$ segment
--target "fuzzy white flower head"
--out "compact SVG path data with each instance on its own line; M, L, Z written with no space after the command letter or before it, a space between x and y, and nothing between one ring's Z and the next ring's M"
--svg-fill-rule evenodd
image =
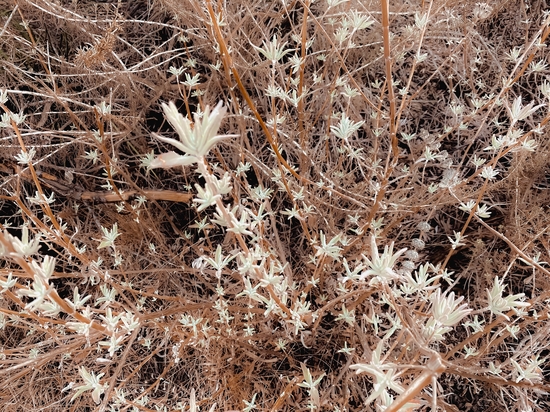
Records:
M164 112L166 118L179 135L180 141L153 134L153 136L162 141L171 144L186 154L182 156L174 152L168 152L161 155L154 159L150 164L150 168L168 168L193 164L203 157L220 141L231 135L216 135L226 111L221 100L211 112L208 106L203 113L202 119L195 113L195 119L194 124L180 113L172 101L167 105L163 103L162 105Z

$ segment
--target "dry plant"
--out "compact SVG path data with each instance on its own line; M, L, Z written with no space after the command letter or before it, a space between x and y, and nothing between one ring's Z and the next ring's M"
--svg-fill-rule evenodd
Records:
M1 209L0 226L0 401L2 411L518 411L547 411L550 277L549 156L550 85L547 47L550 18L545 1L420 1L292 0L260 1L136 0L131 2L17 0L0 4Z

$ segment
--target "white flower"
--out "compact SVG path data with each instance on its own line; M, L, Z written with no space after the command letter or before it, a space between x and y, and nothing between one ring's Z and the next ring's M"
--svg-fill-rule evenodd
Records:
M124 338L124 336L119 336L111 335L111 339L104 341L100 341L99 344L101 346L108 347L108 352L110 357L113 357L114 353L120 349L122 347L119 344L123 342Z
M230 193L232 188L231 183L231 178L229 174L230 173L225 172L223 178L219 179L212 175L212 179L213 183L217 190L217 193L221 195L225 195Z
M26 115L22 114L24 113L22 112L18 113L11 113L10 116L12 120L17 124L15 125L19 125L21 124L25 121Z
M467 204L462 203L460 204L459 209L468 213L473 209L476 204L477 203L473 200L469 200Z
M31 240L29 238L29 231L27 226L22 226L22 232L21 239L11 235L5 231L4 235L5 239L9 241L15 250L15 252L21 256L21 257L33 255L37 253L40 247L40 238L39 236Z
M313 378L309 370L304 363L301 364L303 375L304 381L298 384L298 386L305 388L308 390L310 396L314 402L315 405L320 405L319 393L316 387L321 381L325 375L324 371L315 381Z
M118 226L116 222L115 222L111 230L108 229L102 226L101 225L101 229L103 233L102 240L100 244L97 249L107 248L105 247L113 246L115 239L121 234L119 233L118 232Z
M179 165L188 165L197 162L199 158L203 158L216 143L230 136L227 135L221 136L216 135L226 111L221 100L211 112L209 107L207 107L201 119L195 114L195 120L194 124L180 113L172 101L167 105L163 103L162 106L167 119L179 135L180 141L153 134L158 140L171 144L188 155L182 156L173 152L165 153L151 163L151 167L171 167Z
M101 373L96 376L94 372L88 372L84 366L80 366L79 372L81 376L86 384L73 389L78 392L71 398L71 402L78 397L84 392L88 390L93 390L92 394L92 398L96 404L100 404L100 395L104 393L107 384L101 384L99 380L105 373Z
M117 327L121 317L122 317L122 314L121 314L114 316L110 307L108 307L105 315L100 315L100 316L104 321L103 325L110 331L114 331Z
M526 294L522 293L508 296L503 298L502 294L507 285L503 284L503 280L499 280L498 275L495 279L493 287L491 291L487 290L489 305L489 310L496 315L501 315L509 320L509 318L503 313L513 309L530 306L530 303L521 301L521 300Z
M516 374L515 382L517 383L524 380L532 384L535 382L539 382L543 380L543 374L540 365L545 364L546 358L539 359L539 355L538 355L523 363L526 365L522 367L522 366L512 359L511 358L511 362L515 369L515 376Z
M248 216L249 218L249 213L245 209L241 211L241 215L238 221L234 213L235 212L231 212L231 216L232 218L230 226L227 231L244 235L253 236L253 233L246 229L250 226Z
M454 233L455 239L450 238L452 237L447 236L450 241L452 245L452 248L453 250L460 246L466 245L461 241L467 236L463 236L460 232L455 232L454 230Z
M523 120L528 117L535 112L540 108L544 106L544 104L539 105L534 107L534 103L532 102L526 106L522 107L522 96L518 96L514 101L511 108L507 106L508 111L510 116L512 120L512 125L519 121Z
M185 81L181 83L191 88L194 87L198 86L200 84L199 77L200 79L200 74L198 73L192 77L191 76L189 73L185 73L186 81Z
M343 113L341 119L339 123L330 127L331 132L337 137L348 143L349 138L353 136L362 126L365 122L364 121L354 122Z
M11 119L8 113L2 113L4 114L0 115L0 128L4 128L11 127Z
M258 47L251 43L252 47L261 53L266 59L270 60L273 64L279 60L283 57L294 49L284 49L287 43L280 44L275 35L270 42L263 41L263 48Z
M357 374L366 373L372 376L374 381L373 384L374 388L369 397L365 402L366 405L386 393L388 388L399 394L403 393L405 389L400 382L396 370L390 365L384 365L381 360L384 340L380 340L376 348L372 353L371 359L369 363L359 363L350 366L350 369L355 370Z
M183 67L181 67L177 68L173 66L170 66L169 70L167 71L171 74L176 76L177 77L181 75L186 69Z
M385 246L384 251L382 255L379 254L374 235L371 239L371 251L372 261L363 255L362 255L370 269L364 271L361 275L362 280L369 276L375 276L369 283L388 283L392 280L399 279L399 275L393 270L393 267L398 258L408 249L404 248L393 254L393 241L390 246Z
M454 326L472 311L466 303L460 304L465 297L461 296L456 299L453 291L448 296L442 296L440 289L438 289L431 295L432 307L432 314L435 320L442 325L449 326Z
M29 163L31 163L37 151L33 148L31 148L26 152L25 153L22 149L19 154L15 155L15 159L17 160L19 164L26 165Z
M26 289L21 289L16 293L20 296L26 296L35 299L25 306L25 310L31 310L35 308L41 309L39 308L45 303L48 296L53 289L48 284L43 282L39 278L32 282L32 290L28 284Z
M51 204L55 202L54 192L51 192L50 196L49 197L44 194L41 194L37 191L35 191L35 196L33 197L27 197L27 200L32 204Z
M44 256L42 264L38 264L36 260L31 261L31 266L35 275L40 277L47 282L52 276L54 272L56 259L50 256Z
M221 195L213 192L209 186L207 186L204 188L197 184L194 185L197 191L197 198L193 199L193 202L199 203L200 206L198 206L197 211L201 212L208 207L216 204L217 199L221 199Z
M499 173L498 170L494 169L493 166L487 166L483 168L481 174L480 172L480 176L488 180L493 180L498 174Z
M479 205L475 214L481 218L489 218L491 214L492 213L488 211L490 207L486 205Z
M4 281L0 280L0 287L2 287L2 290L0 290L0 293L2 293L6 291L12 287L16 284L18 279L17 278L13 278L13 274L11 271L8 275L7 279Z
M219 278L221 275L221 271L230 261L234 259L235 256L228 256L224 258L222 254L222 249L221 245L218 245L216 251L214 259L209 257L204 256L204 260L212 266L217 271L216 274Z
M315 256L327 256L331 257L336 260L340 259L342 249L339 245L338 247L337 244L342 238L342 234L339 234L334 237L327 243L325 234L321 230L320 234L321 246L314 246L317 248L317 252Z
M437 288L436 292L431 294L430 299L432 303L431 311L432 315L423 326L423 335L431 342L436 342L444 340L444 335L453 330L453 326L466 316L471 313L471 309L468 309L467 304L460 304L464 297L460 297L455 300L454 292L446 296L442 296L441 290Z
M342 313L337 316L336 321L342 320L349 324L352 327L355 321L355 315L354 310L350 311L349 312L345 305L342 305Z
M414 272L414 277L411 273L405 275L406 284L401 285L401 290L408 294L412 294L421 291L427 292L433 290L437 288L437 286L431 284L441 277L440 275L430 277L429 272L430 264L424 264L419 267L417 271Z

